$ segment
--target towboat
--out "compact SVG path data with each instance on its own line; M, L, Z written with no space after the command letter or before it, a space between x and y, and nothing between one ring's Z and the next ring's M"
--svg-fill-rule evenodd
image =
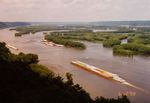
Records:
M75 65L85 70L89 71L98 75L107 79L109 79L119 82L123 84L127 82L116 74L111 73L102 69L89 65L80 61L72 61L71 64Z

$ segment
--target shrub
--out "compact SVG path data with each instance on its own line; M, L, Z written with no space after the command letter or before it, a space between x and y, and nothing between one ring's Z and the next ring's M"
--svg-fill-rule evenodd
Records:
M131 56L139 54L142 55L150 55L150 47L146 46L142 44L128 43L129 44L124 44L117 46L116 45L113 49L113 53L115 54L124 55Z
M105 40L103 43L103 46L106 47L113 47L113 46L121 44L121 40L113 39L107 39L109 40Z

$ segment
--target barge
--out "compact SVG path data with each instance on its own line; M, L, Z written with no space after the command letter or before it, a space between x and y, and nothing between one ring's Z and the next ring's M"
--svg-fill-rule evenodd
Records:
M104 78L112 80L119 82L123 84L126 84L127 82L116 74L111 73L102 69L89 65L80 61L73 61L70 63L81 68L88 71L98 75Z
M16 47L8 44L6 46L9 48L16 50L20 50Z

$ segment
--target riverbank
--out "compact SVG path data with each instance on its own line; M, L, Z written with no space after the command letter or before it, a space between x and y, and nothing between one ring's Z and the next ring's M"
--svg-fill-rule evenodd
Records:
M70 64L70 61L75 60L79 60L87 63L94 66L104 68L108 71L113 72L122 76L127 80L145 89L150 90L150 82L149 77L150 73L149 69L150 65L149 61L150 59L149 57L137 56L132 57L134 58L121 57L117 57L113 56L111 48L105 48L101 45L103 44L98 44L90 42L84 42L85 46L86 44L87 49L83 50L74 49L70 48L56 47L52 47L52 48L41 43L41 40L44 36L42 32L37 33L33 35L25 35L20 38L15 38L13 34L14 34L15 31L10 31L7 29L5 29L0 31L1 38L0 39L8 43L9 44L16 46L18 48L20 52L30 53L34 53L39 55L40 64L46 65L47 66L53 71L57 74L59 74L63 77L66 72L70 72L73 76L74 82L80 84L87 91L91 94L92 98L94 98L99 95L102 96L110 98L117 98L120 91L122 93L129 91L136 92L136 96L134 97L129 97L131 101L131 102L138 103L149 103L149 95L146 95L140 91L137 90L120 84L111 82L99 77L95 75L92 75L88 72L82 70L75 67Z
M42 39L42 41L40 41L46 45L53 47L55 46L58 47L64 47L64 45L57 44L53 42L47 41L46 39Z
M63 46L68 47L84 50L82 49L86 49L86 47L83 43L76 41L69 40L62 38L58 35L53 35L49 34L51 35L45 35L45 40L46 40L52 44L53 43L61 45L65 45Z
M24 103L28 102L29 103L36 101L36 103L40 103L45 101L53 103L67 103L65 102L72 103L101 103L101 101L107 102L108 103L112 103L117 102L121 100L126 102L124 103L130 103L129 99L125 96L118 97L117 99L107 98L102 97L100 98L98 97L94 99L91 98L89 93L84 90L79 84L74 84L72 76L72 74L68 73L66 73L66 79L65 79L51 71L46 67L42 65L38 64L38 55L34 54L29 53L29 54L20 53L16 55L10 52L5 43L0 43L0 77L1 85L0 87L1 91L1 95L0 97L5 98L9 98L8 100L2 99L0 99L0 102L5 102L5 101L9 102ZM6 96L6 92L7 90L7 94ZM13 82L13 87L12 85ZM35 98L30 98L33 97Z
M48 42L43 42L47 45L52 46L60 46L64 45L66 47L70 47L80 49L86 49L86 46L81 42L79 41L85 41L97 43L102 43L104 47L109 48L113 48L114 57L115 56L126 56L131 57L135 55L141 55L141 54L145 56L150 55L150 53L147 53L148 49L147 51L148 46L146 46L150 44L150 35L148 32L142 31L141 32L133 31L129 32L128 30L124 31L120 30L120 31L99 32L95 32L92 30L87 29L81 30L83 29L76 29L76 30L69 28L71 29L62 30L62 28L56 27L55 26L55 30L52 26L41 25L43 26L36 26L18 27L13 30L15 30L19 32L14 34L16 35L14 36L19 36L32 33L32 34L43 31L54 31L52 32L46 33L44 32L45 38ZM142 52L139 50L130 50L126 48L123 48L122 40L125 40L126 38L127 42L126 45L132 45L127 43L130 43L138 45L138 47L144 47L144 52L140 53ZM122 48L124 49L120 49L120 47ZM142 44L143 46L140 45ZM119 46L119 50L118 48Z

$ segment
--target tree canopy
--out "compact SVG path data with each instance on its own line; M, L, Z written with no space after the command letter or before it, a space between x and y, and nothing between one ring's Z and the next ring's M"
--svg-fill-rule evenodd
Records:
M130 103L127 97L125 96L119 97L116 99L108 99L103 97L97 98L94 101L87 92L78 84L74 84L73 82L72 75L69 73L66 74L67 79L62 78L61 76L57 75L51 71L46 67L38 64L38 56L34 54L27 54L21 53L17 55L11 53L8 48L5 47L6 43L0 43L0 103Z

